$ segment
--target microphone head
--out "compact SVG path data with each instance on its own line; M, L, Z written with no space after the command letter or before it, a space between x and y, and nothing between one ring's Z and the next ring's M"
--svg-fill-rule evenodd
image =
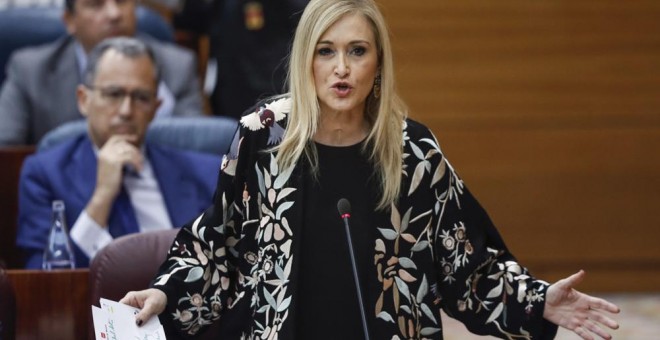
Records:
M350 216L351 211L351 207L350 203L347 199L343 198L341 198L338 202L337 206L339 214L342 216L349 214Z

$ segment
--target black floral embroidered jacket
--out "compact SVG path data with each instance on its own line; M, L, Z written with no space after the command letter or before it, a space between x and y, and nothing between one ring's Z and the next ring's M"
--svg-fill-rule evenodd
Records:
M544 339L553 337L557 327L542 319L547 283L533 278L511 255L486 213L467 189L443 155L433 134L425 126L407 119L404 125L403 187L398 202L373 221L377 236L373 241L373 266L366 307L372 339L443 339L439 308L464 323L471 332L513 339ZM167 318L185 334L192 335L218 319L229 318L241 339L294 339L296 293L291 288L297 277L297 260L296 234L303 220L300 198L302 190L301 165L286 170L279 168L272 153L266 151L281 140L290 106L290 99L282 98L264 104L241 120L242 127L229 154L224 159L214 204L179 233L153 285L168 295L168 309L161 318Z

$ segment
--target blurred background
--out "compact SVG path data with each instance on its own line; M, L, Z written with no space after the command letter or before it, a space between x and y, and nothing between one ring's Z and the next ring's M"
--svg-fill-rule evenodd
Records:
M587 280L580 286L584 290L605 296L622 306L622 329L614 334L619 339L656 339L660 333L660 185L660 1L570 0L540 1L518 0L411 1L379 0L392 31L399 90L410 107L411 117L428 125L440 141L444 153L491 216L512 251L534 274L551 282L582 269L587 270ZM450 322L445 329L446 339L482 339L468 336L461 325ZM557 339L577 339L561 331Z

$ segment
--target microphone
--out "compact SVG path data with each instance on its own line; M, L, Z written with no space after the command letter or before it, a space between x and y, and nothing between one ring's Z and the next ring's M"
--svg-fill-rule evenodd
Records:
M370 340L367 324L367 321L359 278L353 246L353 244L349 228L349 221L351 210L350 202L346 198L341 198L338 202L337 207L340 215L344 222L346 235L348 243L349 251L354 279L356 287L363 328L365 340Z

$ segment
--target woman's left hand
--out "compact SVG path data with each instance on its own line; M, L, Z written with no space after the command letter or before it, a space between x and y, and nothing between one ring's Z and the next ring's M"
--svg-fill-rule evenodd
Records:
M586 274L582 269L577 273L556 282L549 287L546 296L544 315L545 319L558 325L574 332L583 339L588 340L595 340L594 334L604 339L611 339L611 335L601 326L605 326L611 329L618 329L619 325L615 320L605 315L604 312L613 313L619 313L620 309L615 304L600 298L593 297L575 290L574 287L583 280Z

